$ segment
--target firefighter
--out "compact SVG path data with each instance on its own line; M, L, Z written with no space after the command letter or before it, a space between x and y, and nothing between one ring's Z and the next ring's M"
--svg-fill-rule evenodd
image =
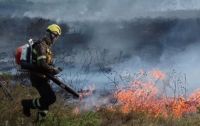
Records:
M33 99L25 99L21 101L21 103L23 107L23 114L28 117L32 116L30 110L33 109L38 109L37 118L38 121L43 120L47 114L49 109L49 106L55 102L56 100L56 96L49 83L50 80L44 75L36 72L30 71L30 80L32 84L33 87L39 92L40 96L39 98ZM36 41L36 42L32 47L32 64L37 66L41 71L46 72L52 75L56 75L57 74L61 71L60 68L54 67L53 64L52 54L51 47L55 42L61 34L61 28L56 24L52 24L47 27L46 34L41 40Z

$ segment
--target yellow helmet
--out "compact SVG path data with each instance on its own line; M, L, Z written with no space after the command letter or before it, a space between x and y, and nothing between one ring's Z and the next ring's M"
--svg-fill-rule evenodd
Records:
M47 27L47 31L49 31L55 34L60 35L61 35L61 30L60 26L59 26L56 24L51 24L53 25L50 25Z

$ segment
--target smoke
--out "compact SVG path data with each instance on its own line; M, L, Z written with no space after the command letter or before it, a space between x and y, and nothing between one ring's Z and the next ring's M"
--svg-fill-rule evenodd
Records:
M200 6L200 2L197 0L193 0L189 1L185 0L133 0L122 0L124 1L118 0L100 0L102 1L94 0L87 0L83 1L79 0L65 0L52 1L54 0L42 1L29 0L34 3L33 8L28 11L25 12L24 15L32 17L40 17L57 20L58 21L69 21L67 22L76 21L111 21L128 20L140 17L155 17L164 16L169 17L178 16L181 18L189 17L194 16L198 17L198 10L199 10ZM184 14L184 17L182 17L182 12L183 14L185 10L189 10L196 11L195 14Z
M75 21L111 21L130 20L135 18L148 17L154 18L159 17L176 17L183 18L194 17L198 17L199 15L200 2L197 0L189 0L191 1L185 0L122 0L124 1L118 0L84 0L86 1L80 0L56 0L58 1L50 0L46 0L42 1L36 0L23 0L19 1L9 0L1 0L0 2L1 10L0 14L3 15L19 16L36 17L40 17L53 20L60 21L74 22Z
M174 60L173 68L186 74L187 76L187 80L189 84L190 85L187 85L190 91L192 91L194 89L199 88L199 76L200 72L199 70L200 64L199 66L200 59L199 55L200 51L199 52L200 43L199 41L187 47L184 51L173 56L170 58Z
M30 37L34 36L41 37L45 28L48 24L56 22L62 24L63 32L62 36L54 49L58 57L63 55L66 62L63 66L66 67L66 75L72 75L77 76L76 83L95 83L99 84L104 83L109 83L109 78L105 74L114 79L113 72L118 73L123 73L127 71L133 73L141 69L146 69L159 68L166 71L174 69L187 74L189 83L191 83L191 88L198 87L199 79L198 80L199 70L199 32L200 34L199 26L200 22L199 17L200 2L197 0L142 0L92 0L46 0L42 1L38 0L25 0L18 2L11 0L0 0L0 27L2 28L0 32L1 53L8 52L24 42ZM73 77L68 79L70 81Z

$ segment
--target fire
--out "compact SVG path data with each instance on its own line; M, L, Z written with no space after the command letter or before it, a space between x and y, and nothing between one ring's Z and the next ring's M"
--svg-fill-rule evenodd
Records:
M78 91L78 92L80 96L80 100L81 100L85 97L91 96L95 90L95 85L89 85L86 90L82 90Z
M150 72L152 77L158 80L158 79L163 80L166 78L166 74L163 72L159 70L154 70Z
M118 92L115 94L115 98L120 102L122 106L121 107L121 111L125 113L131 112L132 111L136 111L140 110L144 112L148 111L149 113L158 115L163 114L161 111L160 107L162 107L161 105L163 104L156 96L158 92L158 90L154 84L150 82L145 83L140 81L135 81L131 84L131 88L130 89L122 90Z
M76 115L80 114L81 112L89 110L91 107L95 107L97 111L100 107L94 103L96 102L94 101L92 96L94 95L95 89L95 85L93 84L91 85L89 85L83 89L79 91L78 92L80 96L77 106L72 110L72 113Z
M118 101L120 105L120 108L123 113L128 113L136 111L145 112L155 117L161 116L165 117L172 116L176 118L179 118L187 114L193 113L197 112L197 107L200 106L200 91L198 91L194 93L190 96L188 100L182 97L181 96L177 98L169 97L165 97L164 95L160 95L159 93L159 89L157 88L155 83L151 81L147 82L149 81L134 80L133 82L129 84L128 89L121 89L116 92L115 92L114 96ZM150 74L153 78L158 79L164 80L166 78L166 74L161 71L158 70L150 72Z
M174 95L174 97L170 96L168 96L159 90L157 83L158 81L156 80L163 80L168 79L166 73L159 70L154 70L147 73L143 71L140 71L140 72L134 80L130 83L124 87L120 88L117 89L114 93L112 98L116 99L117 100L117 104L108 104L107 109L109 111L115 111L119 110L124 113L139 112L143 112L153 117L161 117L159 116L166 118L170 116L172 116L175 118L180 118L188 114L195 113L198 111L198 107L200 106L200 90L198 90L190 95L188 98L186 98L180 95L178 96ZM98 102L99 101L103 102L103 100L98 98L98 101L97 101L92 97L94 93L95 89L95 86L91 85L93 86L89 86L87 90L82 90L80 93L84 99L80 101L80 106L75 108L73 112L77 115L78 114L83 110L90 110L87 108L91 108L91 105L97 112L101 108L103 104L99 104ZM109 99L105 99L106 103L108 103ZM165 82L167 81L163 81L163 83Z
M77 107L75 107L72 112L74 113L72 114L79 115L80 113L80 109Z
M194 92L190 95L189 99L193 105L195 105L200 106L200 90L198 90Z

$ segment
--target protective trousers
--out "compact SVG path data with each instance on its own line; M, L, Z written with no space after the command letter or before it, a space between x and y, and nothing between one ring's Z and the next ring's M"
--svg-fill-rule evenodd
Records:
M31 76L30 78L32 85L32 86L36 88L40 95L40 98L33 99L27 100L27 104L30 104L26 106L30 106L30 108L35 109L39 109L38 114L39 117L37 118L41 118L46 116L48 112L49 108L49 106L55 102L56 100L56 96L49 83L49 80L46 78L35 76Z

